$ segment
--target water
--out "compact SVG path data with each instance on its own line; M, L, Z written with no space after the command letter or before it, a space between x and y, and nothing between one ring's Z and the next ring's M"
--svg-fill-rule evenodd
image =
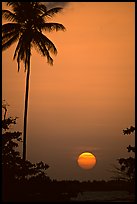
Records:
M102 201L109 202L135 202L135 196L134 194L130 194L126 191L86 191L88 192L78 193L78 194L76 198L71 198L71 201L88 201L93 202L91 201L98 202Z

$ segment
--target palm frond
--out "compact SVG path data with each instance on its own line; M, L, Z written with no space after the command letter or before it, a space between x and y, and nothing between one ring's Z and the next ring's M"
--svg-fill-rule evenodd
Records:
M24 22L25 22L26 18L27 20L29 16L33 14L33 7L32 3L34 2L8 2L7 5L11 7L13 12L16 14L16 21L21 23Z
M18 43L15 50L14 54L13 59L17 58L18 68L18 72L20 69L20 63L23 59L23 61L25 65L25 71L26 71L28 63L28 52L30 55L30 50L31 38L31 34L30 36L28 35L24 32L20 37L18 41ZM27 39L26 36L29 36Z
M7 24L3 24L2 27L2 32L3 36L4 34L12 31L17 31L18 33L21 27L21 25L17 23L5 23Z
M24 59L25 61L25 51L23 49L23 45L21 44L18 50L17 60L18 66L18 73L20 69L20 64L21 60L23 60Z
M2 26L2 50L4 50L11 46L19 37L19 31L20 25L15 23L8 23L3 25Z
M10 11L8 10L2 10L2 17L3 17L7 20L12 21L16 21L16 15Z
M2 50L5 50L11 46L14 42L16 42L19 37L19 33L16 34L11 38L9 40L2 44Z
M39 33L40 37L40 41L44 44L45 44L46 47L48 51L49 51L55 55L57 55L57 50L55 46L46 36L41 33Z
M47 11L47 7L43 4L42 4L39 2L36 3L38 4L34 6L37 6L37 10L39 10L40 11L42 15L46 13Z
M31 55L30 51L30 47L28 47L28 50L27 48L25 55L26 53L25 62L24 60L25 68L25 73L26 71L29 67L28 68L30 56Z
M36 47L38 51L41 55L46 57L47 59L47 63L50 63L48 64L53 65L53 60L49 53L49 51L45 48L47 47L43 46L39 43L35 41L34 43L35 47L36 50Z
M15 37L13 36L17 34L17 32L15 31L10 31L12 32L5 33L2 37L2 44L6 43L7 41L13 37Z
M67 29L61 24L57 23L45 23L42 25L42 29L44 29L46 31L50 32L55 30L56 31L61 31L59 30L64 31Z
M51 65L53 65L53 60L50 55L49 50L48 51L47 47L45 43L45 40L41 39L42 36L41 35L38 39L38 37L36 34L33 40L33 43L35 47L35 48L41 55L46 57L47 58L47 62Z
M29 2L7 2L7 6L11 7L14 12L15 12L21 9L22 6L27 4Z
M17 15L18 15L19 11L21 14L22 9L21 11L22 5L23 2L7 2L7 6L11 7L13 12Z
M18 67L18 73L20 69L20 59L18 57L17 61Z
M60 11L64 8L58 7L54 8L53 8L49 10L42 15L42 17L52 17L56 14L60 12L62 12Z
M7 2L7 6L17 6L19 3L20 2Z
M23 37L21 36L19 39L17 46L14 53L13 60L15 59L20 48L23 41Z
M26 52L26 58L24 63L25 65L25 72L26 72L28 65L28 56Z

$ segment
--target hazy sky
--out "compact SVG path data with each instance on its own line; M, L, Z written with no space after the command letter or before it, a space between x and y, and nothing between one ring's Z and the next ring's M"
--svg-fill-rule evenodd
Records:
M135 80L135 58L134 54L135 40L135 4L130 2L124 2L120 3L112 2L73 2L67 4L62 12L51 20L55 22L61 23L67 28L66 32L61 32L48 33L47 35L54 43L58 50L58 55L54 59L54 66L49 66L44 58L34 51L32 52L30 82L27 138L27 159L33 162L43 161L51 167L46 172L51 178L58 179L77 179L82 180L105 179L109 179L112 175L109 171L113 169L112 165L115 163L117 158L130 156L133 153L128 153L126 148L129 144L134 146L134 135L128 136L124 136L122 130L135 124L134 114L135 112L134 104L135 98L134 94ZM17 71L17 63L13 60L13 54L16 44L9 49L3 52L2 59L2 97L9 103L8 116L19 116L15 130L23 131L23 126L24 103L25 89L25 74L23 64L19 73ZM87 150L96 156L97 162L96 166L90 170L81 169L76 162L78 155Z

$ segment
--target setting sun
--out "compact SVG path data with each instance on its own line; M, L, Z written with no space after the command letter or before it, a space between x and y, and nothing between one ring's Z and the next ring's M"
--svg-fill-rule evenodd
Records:
M94 167L96 163L96 158L93 154L88 152L83 152L85 153L80 154L77 160L79 166L84 169L90 169Z

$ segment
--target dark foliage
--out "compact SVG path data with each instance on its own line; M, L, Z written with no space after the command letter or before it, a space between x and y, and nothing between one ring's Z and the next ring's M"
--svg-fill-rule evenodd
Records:
M123 132L124 136L126 133L127 135L130 134L135 131L135 127L131 126L129 127L131 128L124 129Z
M6 201L12 201L16 200L17 196L17 194L15 193L21 194L17 191L21 190L24 190L23 186L21 185L28 182L28 180L36 178L37 180L50 181L50 178L47 176L45 171L49 168L49 166L41 161L41 162L34 164L29 161L25 161L20 157L20 153L18 152L16 148L18 147L18 142L22 142L21 136L21 132L13 131L15 132L7 131L8 130L9 130L11 125L15 125L16 123L16 119L18 118L11 118L13 117L6 118L5 112L4 115L4 119L2 119L2 180L3 200ZM5 111L6 113L6 109L4 107Z
M116 171L116 176L117 174L116 178L121 180L125 180L129 182L129 190L130 192L134 192L135 190L135 158L133 155L131 158L131 156L127 158L119 158L118 161L120 167L115 167ZM127 134L127 135L133 133L135 131L135 127L131 126L131 127L124 130L123 131L124 135ZM135 155L135 145L134 147L130 145L127 148L128 152L133 152Z

